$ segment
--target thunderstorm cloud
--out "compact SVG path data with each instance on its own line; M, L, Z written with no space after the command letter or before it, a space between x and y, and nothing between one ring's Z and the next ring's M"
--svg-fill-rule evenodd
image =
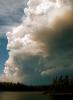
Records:
M42 81L46 80L49 75L55 75L55 74L64 70L73 70L73 11L72 7L73 1L71 0L30 0L27 2L27 6L24 10L24 14L25 13L22 19L22 23L18 26L13 28L11 31L12 32L7 32L6 37L7 35L8 42L7 46L7 50L9 50L9 57L5 64L4 72L2 76L3 80L15 82L22 82L26 83L30 81L31 83L40 80L42 85ZM19 19L18 19L19 21L21 20Z

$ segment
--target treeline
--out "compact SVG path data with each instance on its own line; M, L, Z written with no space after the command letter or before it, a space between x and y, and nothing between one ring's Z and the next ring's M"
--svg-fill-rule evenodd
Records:
M0 91L46 91L47 90L49 86L48 85L46 86L30 86L32 85L28 86L20 83L16 83L4 82L0 82Z
M73 93L73 78L69 78L69 76L64 76L66 77L61 76L58 78L56 77L53 82L53 91L56 92L60 92L69 93Z
M73 93L73 78L69 78L68 76L62 77L64 76L60 76L58 79L57 77L52 81L54 82L50 85L46 85L40 86L42 85L36 86L34 86L30 85L30 86L22 84L23 83L16 83L4 82L0 82L0 91L47 91L44 93L48 93L46 92L51 93L64 93L62 92L67 93Z

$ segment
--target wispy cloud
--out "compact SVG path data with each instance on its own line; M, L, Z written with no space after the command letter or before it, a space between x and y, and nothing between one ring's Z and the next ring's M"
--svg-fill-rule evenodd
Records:
M11 30L13 26L17 26L20 22L21 24L23 13L24 15L24 10L23 10L26 5L26 1L28 0L20 0L22 1L18 0L0 0L0 37L4 36L4 35L7 31Z

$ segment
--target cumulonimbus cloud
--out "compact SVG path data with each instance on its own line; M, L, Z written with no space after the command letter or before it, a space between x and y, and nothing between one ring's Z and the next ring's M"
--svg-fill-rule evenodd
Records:
M21 25L15 28L10 32L7 33L8 43L7 48L9 51L9 57L5 64L4 72L3 77L5 77L5 80L15 82L21 82L28 80L28 77L36 77L37 73L39 74L39 77L43 77L40 75L45 75L45 74L49 75L49 67L52 66L62 66L59 64L62 64L64 66L63 64L62 57L66 57L68 58L67 54L69 54L71 50L73 50L72 46L73 44L73 39L72 41L73 35L73 17L72 19L73 13L72 4L72 0L33 0L29 0L27 4L28 6L28 7L24 9L25 15L25 17L22 22ZM73 62L68 62L69 65L69 63L71 64ZM61 56L60 54L66 54ZM59 58L59 62L57 62L58 60ZM70 49L70 50L68 49L69 47ZM68 60L66 59L65 59L66 61ZM51 71L50 71L51 73L53 72ZM54 69L55 71L55 68Z

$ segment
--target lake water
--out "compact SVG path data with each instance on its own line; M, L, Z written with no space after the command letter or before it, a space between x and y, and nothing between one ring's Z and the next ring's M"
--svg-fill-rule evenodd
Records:
M48 95L44 95L41 93L37 93L39 92L35 93L31 92L32 93L28 92L0 92L0 100L52 100L52 97Z

